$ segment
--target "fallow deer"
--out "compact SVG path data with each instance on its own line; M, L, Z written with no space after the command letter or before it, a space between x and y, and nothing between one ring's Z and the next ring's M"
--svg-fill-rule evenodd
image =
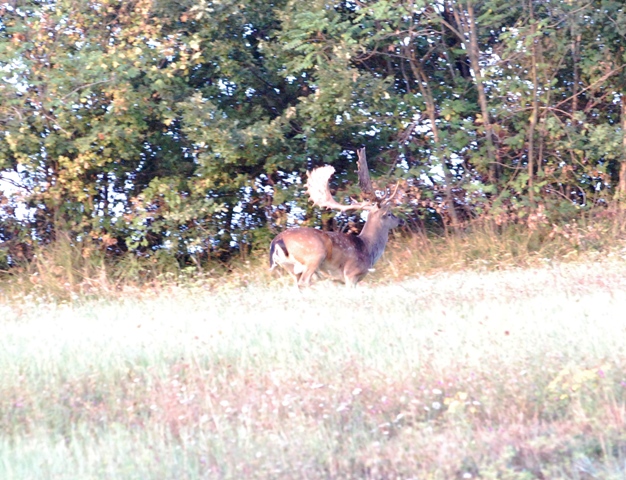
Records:
M280 265L293 277L298 287L309 286L314 273L319 272L353 287L367 274L383 253L388 240L389 231L404 223L391 212L392 200L397 192L397 186L393 193L382 198L377 198L370 179L364 148L357 151L359 183L362 192L368 200L347 205L337 202L330 193L328 182L335 170L332 166L326 165L307 173L308 178L306 186L308 195L316 206L343 211L354 210L365 210L369 212L365 224L359 236L337 232L328 232L306 227L289 229L276 236L270 244L270 270Z

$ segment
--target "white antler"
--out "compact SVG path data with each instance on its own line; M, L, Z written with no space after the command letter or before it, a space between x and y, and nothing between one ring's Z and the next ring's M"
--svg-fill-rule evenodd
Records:
M359 209L368 210L374 208L371 204L364 202L347 205L337 202L332 196L329 189L329 180L335 171L334 167L328 165L314 169L307 173L308 179L306 185L308 195L315 205L322 207L344 211Z
M342 211L353 210L375 210L382 207L389 208L397 195L400 182L398 182L392 192L381 198L377 197L369 175L369 170L366 158L365 148L357 149L359 186L363 197L369 201L346 205L338 202L334 199L329 189L329 180L335 171L334 167L328 165L317 168L307 173L308 179L306 185L308 195L315 205L330 209L334 209Z

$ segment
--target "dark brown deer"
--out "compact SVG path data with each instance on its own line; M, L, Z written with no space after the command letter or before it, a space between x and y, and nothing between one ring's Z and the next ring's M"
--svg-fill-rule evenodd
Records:
M339 203L332 197L327 183L334 172L334 167L327 165L308 172L307 193L316 206L343 211L352 210L365 210L369 212L366 222L359 236L337 232L328 232L306 227L289 229L276 236L270 244L270 268L281 266L294 278L298 287L309 286L314 273L319 272L354 287L370 270L383 253L388 240L388 231L404 223L391 212L392 201L397 191L397 186L392 194L378 199L370 179L364 148L357 151L358 161L359 185L363 194L368 200L347 205Z

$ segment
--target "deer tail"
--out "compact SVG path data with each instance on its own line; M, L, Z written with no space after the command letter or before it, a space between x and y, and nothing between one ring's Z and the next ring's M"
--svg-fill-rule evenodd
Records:
M277 238L271 242L269 254L270 270L272 270L278 265L277 258L284 258L288 256L288 252L285 244L283 238ZM281 252L276 251L277 247Z

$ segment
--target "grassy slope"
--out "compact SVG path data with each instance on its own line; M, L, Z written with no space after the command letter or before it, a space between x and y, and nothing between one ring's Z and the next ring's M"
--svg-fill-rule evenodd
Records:
M97 479L292 478L623 478L626 474L626 375L626 265L616 261L493 272L440 273L388 285L363 282L355 292L327 283L297 295L285 282L209 291L200 287L174 288L114 299L55 304L29 297L0 303L0 380L0 478Z

